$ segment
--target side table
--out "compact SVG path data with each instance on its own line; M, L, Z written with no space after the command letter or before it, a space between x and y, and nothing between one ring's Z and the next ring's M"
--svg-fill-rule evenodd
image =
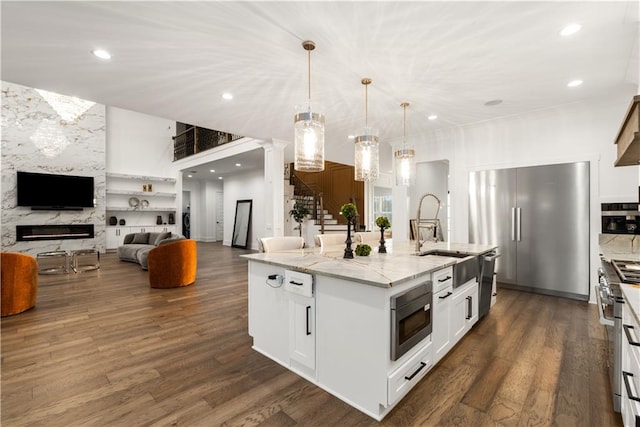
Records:
M83 249L81 250L75 250L71 252L72 262L72 269L76 272L95 270L100 269L100 259L99 252L95 249Z
M65 274L69 273L69 265L68 256L66 251L52 251L46 252L38 253L36 257L38 265L38 270L39 274Z

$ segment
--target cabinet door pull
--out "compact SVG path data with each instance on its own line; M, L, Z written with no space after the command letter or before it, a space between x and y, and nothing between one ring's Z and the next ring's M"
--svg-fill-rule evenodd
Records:
M629 382L629 377L633 378L633 374L628 372L623 371L622 373L625 386L629 399L639 402L640 402L640 398L634 395L631 389L631 385Z
M442 279L438 279L438 283L439 282L441 283L451 279L453 277L449 276L446 276L446 277Z
M631 335L629 329L634 329L634 327L630 325L623 324L623 328L628 342L631 345L636 346L640 346L640 342L634 340Z
M467 296L466 298L467 302L467 313L466 320L468 320L472 318L472 298L471 296Z
M452 292L447 292L447 294L443 296L439 296L439 299L445 299L452 295Z
M291 280L289 283L293 285L299 286L303 286L303 283L302 282L298 282Z
M310 316L311 306L307 306L306 309L306 335L311 335L310 326Z
M421 366L412 374L409 376L405 376L405 379L409 381L413 379L427 364L424 362L420 362Z

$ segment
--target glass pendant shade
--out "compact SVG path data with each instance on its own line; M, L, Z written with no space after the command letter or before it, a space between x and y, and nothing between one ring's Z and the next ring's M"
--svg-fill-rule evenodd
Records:
M416 172L415 159L415 150L407 144L406 129L406 108L410 105L408 102L404 102L400 104L403 109L403 142L401 148L397 149L394 153L395 179L397 186L404 186L408 187L414 184Z
M403 147L395 151L394 156L396 181L396 185L401 186L409 186L413 185L416 172L415 171L415 150L403 144Z
M313 110L309 101L307 103L296 106L295 124L294 129L295 134L294 139L295 143L294 150L294 166L295 170L305 172L319 172L324 170L324 124L325 120L324 115Z
M378 131L370 127L364 127L358 131L355 137L355 152L354 156L355 162L355 181L369 181L376 180L379 175L378 165L379 163L379 152Z

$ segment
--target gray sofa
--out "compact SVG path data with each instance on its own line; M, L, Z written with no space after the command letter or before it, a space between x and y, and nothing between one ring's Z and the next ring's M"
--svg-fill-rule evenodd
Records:
M184 236L167 232L148 232L146 233L135 233L127 234L124 238L123 245L118 247L118 256L121 261L138 263L144 270L148 270L148 252L152 249L160 245L186 238Z

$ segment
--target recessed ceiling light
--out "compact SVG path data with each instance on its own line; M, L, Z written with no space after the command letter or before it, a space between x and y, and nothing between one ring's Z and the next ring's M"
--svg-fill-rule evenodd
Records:
M574 34L582 29L581 25L576 23L572 23L563 28L560 33L562 36L566 36Z
M434 114L430 115L427 117L429 121L430 120L436 120L438 116Z
M224 178L220 176L219 175L218 179L221 180Z
M111 59L111 54L105 50L101 49L96 49L92 51L92 52L95 56L101 59Z
M485 102L484 106L493 106L501 104L503 101L500 99L495 99L493 100L492 100Z
M240 163L236 163L235 166L237 167L241 167L241 164Z
M578 79L576 80L571 81L566 85L569 87L575 87L579 86L583 84L583 81Z
M222 94L221 97L226 100L232 100L233 98L233 94L226 92Z
M355 139L355 135L348 135L348 139Z
M194 177L190 174L186 176L189 178L190 178Z
M215 169L211 169L210 172L213 173L215 172Z

